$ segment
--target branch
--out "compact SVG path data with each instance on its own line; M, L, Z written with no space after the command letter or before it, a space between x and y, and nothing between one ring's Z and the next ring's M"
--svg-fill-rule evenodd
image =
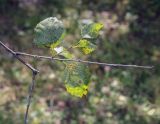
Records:
M28 124L28 113L31 102L31 98L32 98L35 85L35 78L37 74L38 73L34 73L33 71L32 76L32 83L30 85L29 90L29 94L28 98L27 102L28 100L26 112L25 113L24 124Z
M17 52L15 52L9 48L4 44L3 45L2 41L0 41L0 45L2 46L10 53L23 64L29 68L32 72L36 73L40 72L38 70L33 67L28 63L27 63L21 58L15 53Z
M15 52L9 48L4 44L0 41L0 45L2 46L10 53L18 60L32 71L32 83L30 85L29 91L29 95L27 101L27 106L24 120L24 124L27 124L28 122L28 113L31 101L31 99L33 95L32 96L33 92L35 83L35 79L36 75L40 72L38 70L33 67L28 63L27 63L21 58L15 53L17 52Z
M141 68L150 69L154 67L155 66L147 66L133 65L117 64L112 64L99 62L87 61L79 59L65 59L52 57L48 56L44 56L36 55L20 52L16 52L7 47L7 46L0 41L0 45L2 46L10 53L18 60L32 71L32 83L30 85L29 90L29 94L27 102L28 102L27 105L26 111L25 113L24 124L27 124L28 122L28 113L31 102L31 98L32 98L35 85L35 79L36 75L40 72L38 70L33 67L28 63L27 63L21 58L18 56L25 56L32 57L38 59L56 60L59 61L71 61L83 63L92 64L107 66L116 67L126 67Z
M54 60L61 61L71 61L83 63L92 64L100 65L104 66L119 67L126 67L141 68L147 69L151 69L155 66L146 66L136 65L132 65L118 64L112 64L99 62L87 61L79 59L68 59L56 58L48 56L35 55L21 52L16 52L17 55L25 56L32 57L38 59Z

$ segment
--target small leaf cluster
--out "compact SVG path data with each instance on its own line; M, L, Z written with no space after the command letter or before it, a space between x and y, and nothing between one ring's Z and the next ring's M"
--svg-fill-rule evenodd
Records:
M68 59L75 59L75 58L74 54L69 51L69 49L79 49L84 55L92 53L96 48L96 39L98 38L100 30L103 28L103 24L99 23L92 23L84 25L81 29L81 37L79 41L68 48L65 48L62 43L61 45L63 38L64 40L65 31L63 23L55 17L50 17L46 19L37 24L35 28L35 35L34 42L37 46L44 47L46 47L45 46L50 48L50 51L53 57L57 56L61 56ZM63 75L63 79L67 92L73 95L78 97L82 97L87 94L90 80L90 76L89 67L86 65L81 63L73 62L67 61L69 62L64 62L65 66L64 72Z

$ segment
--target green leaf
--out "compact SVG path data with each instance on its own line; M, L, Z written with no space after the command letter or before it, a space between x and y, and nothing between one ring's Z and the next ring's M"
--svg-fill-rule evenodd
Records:
M92 24L88 24L83 27L82 26L81 32L82 38L90 39L94 39L98 37L99 33L99 31L103 28L103 24L101 23L90 23Z
M81 49L84 54L88 54L92 52L96 49L96 45L95 45L88 40L86 39L81 39L76 46L73 47L77 47Z
M56 46L61 42L64 32L64 27L62 22L55 17L50 17L46 19L37 24L37 25L34 30L35 32L35 34L34 43L39 46L50 46L51 44Z
M51 44L50 51L52 55L53 56L60 55L64 57L70 59L68 58L73 58L74 57L73 54L72 54L65 48L61 46L62 47L56 47L56 49L53 45L53 48Z
M88 90L89 82L90 78L90 74L88 66L81 63L71 62L67 62L66 65L66 67L64 71L63 78L67 92L68 92L72 95L79 97L81 97L87 94Z

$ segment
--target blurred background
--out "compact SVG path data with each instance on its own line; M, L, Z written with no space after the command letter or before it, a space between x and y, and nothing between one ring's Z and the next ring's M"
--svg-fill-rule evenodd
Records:
M111 63L133 64L144 65L153 65L156 67L152 70L146 69L124 68L115 68L93 65L89 66L92 74L90 86L88 95L82 99L72 96L66 92L61 77L64 67L60 62L50 61L40 61L29 58L24 59L40 70L40 72L37 78L36 86L29 113L29 123L32 124L160 124L160 0L0 0L0 40L14 50L30 53L44 55L50 55L49 50L37 48L33 43L34 33L34 27L42 20L48 17L54 16L62 20L66 28L67 34L65 38L65 44L69 46L71 44L77 42L80 37L79 23L90 20L103 23L104 27L100 37L97 41L98 49L90 55L84 58L79 51L74 51L75 54L81 58L96 61ZM28 93L28 87L31 82L31 72L23 65L16 60L1 47L0 48L0 124L22 124L26 107L26 100Z

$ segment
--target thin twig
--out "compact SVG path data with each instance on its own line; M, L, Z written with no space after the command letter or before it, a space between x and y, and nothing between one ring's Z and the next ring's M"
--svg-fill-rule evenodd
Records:
M132 65L118 64L112 64L99 62L87 61L79 59L68 59L56 58L48 56L35 55L21 52L16 52L17 55L26 56L35 58L40 59L54 60L63 61L72 61L77 62L90 64L94 64L106 66L117 67L126 67L141 68L150 69L154 67L155 66L146 66L136 65Z
M40 72L38 70L33 67L28 63L27 63L21 58L15 53L17 52L15 52L8 47L0 41L0 45L2 46L10 53L18 60L32 71L32 82L29 89L29 94L27 102L28 102L27 105L25 116L24 120L24 124L27 124L28 122L28 113L30 105L33 92L35 83L35 79L36 75Z
M0 41L0 45L2 46L17 59L23 64L27 67L32 71L32 82L29 89L29 92L27 107L24 120L24 124L27 124L28 122L28 113L31 102L31 99L33 94L35 83L35 78L39 71L33 67L28 63L26 63L23 59L18 56L22 55L20 56L26 56L35 58L40 59L54 60L61 61L72 61L77 62L90 64L94 64L106 66L117 67L126 67L141 68L150 69L154 67L155 66L147 66L133 65L117 64L112 64L99 62L87 61L79 59L65 59L52 57L48 56L44 56L36 55L20 52L16 52L7 47L7 46Z
M2 42L1 40L0 42L1 47L2 46L10 53L23 64L29 68L30 70L31 68L31 71L35 72L33 73L38 73L39 71L33 67L28 63L27 63L21 58L15 53L17 52L15 52L8 47L3 43Z
M27 106L25 114L24 123L24 124L28 124L28 113L31 102L31 98L32 98L35 85L35 78L37 74L38 73L34 73L33 71L32 76L32 83L30 85L29 89L29 93L27 101Z

